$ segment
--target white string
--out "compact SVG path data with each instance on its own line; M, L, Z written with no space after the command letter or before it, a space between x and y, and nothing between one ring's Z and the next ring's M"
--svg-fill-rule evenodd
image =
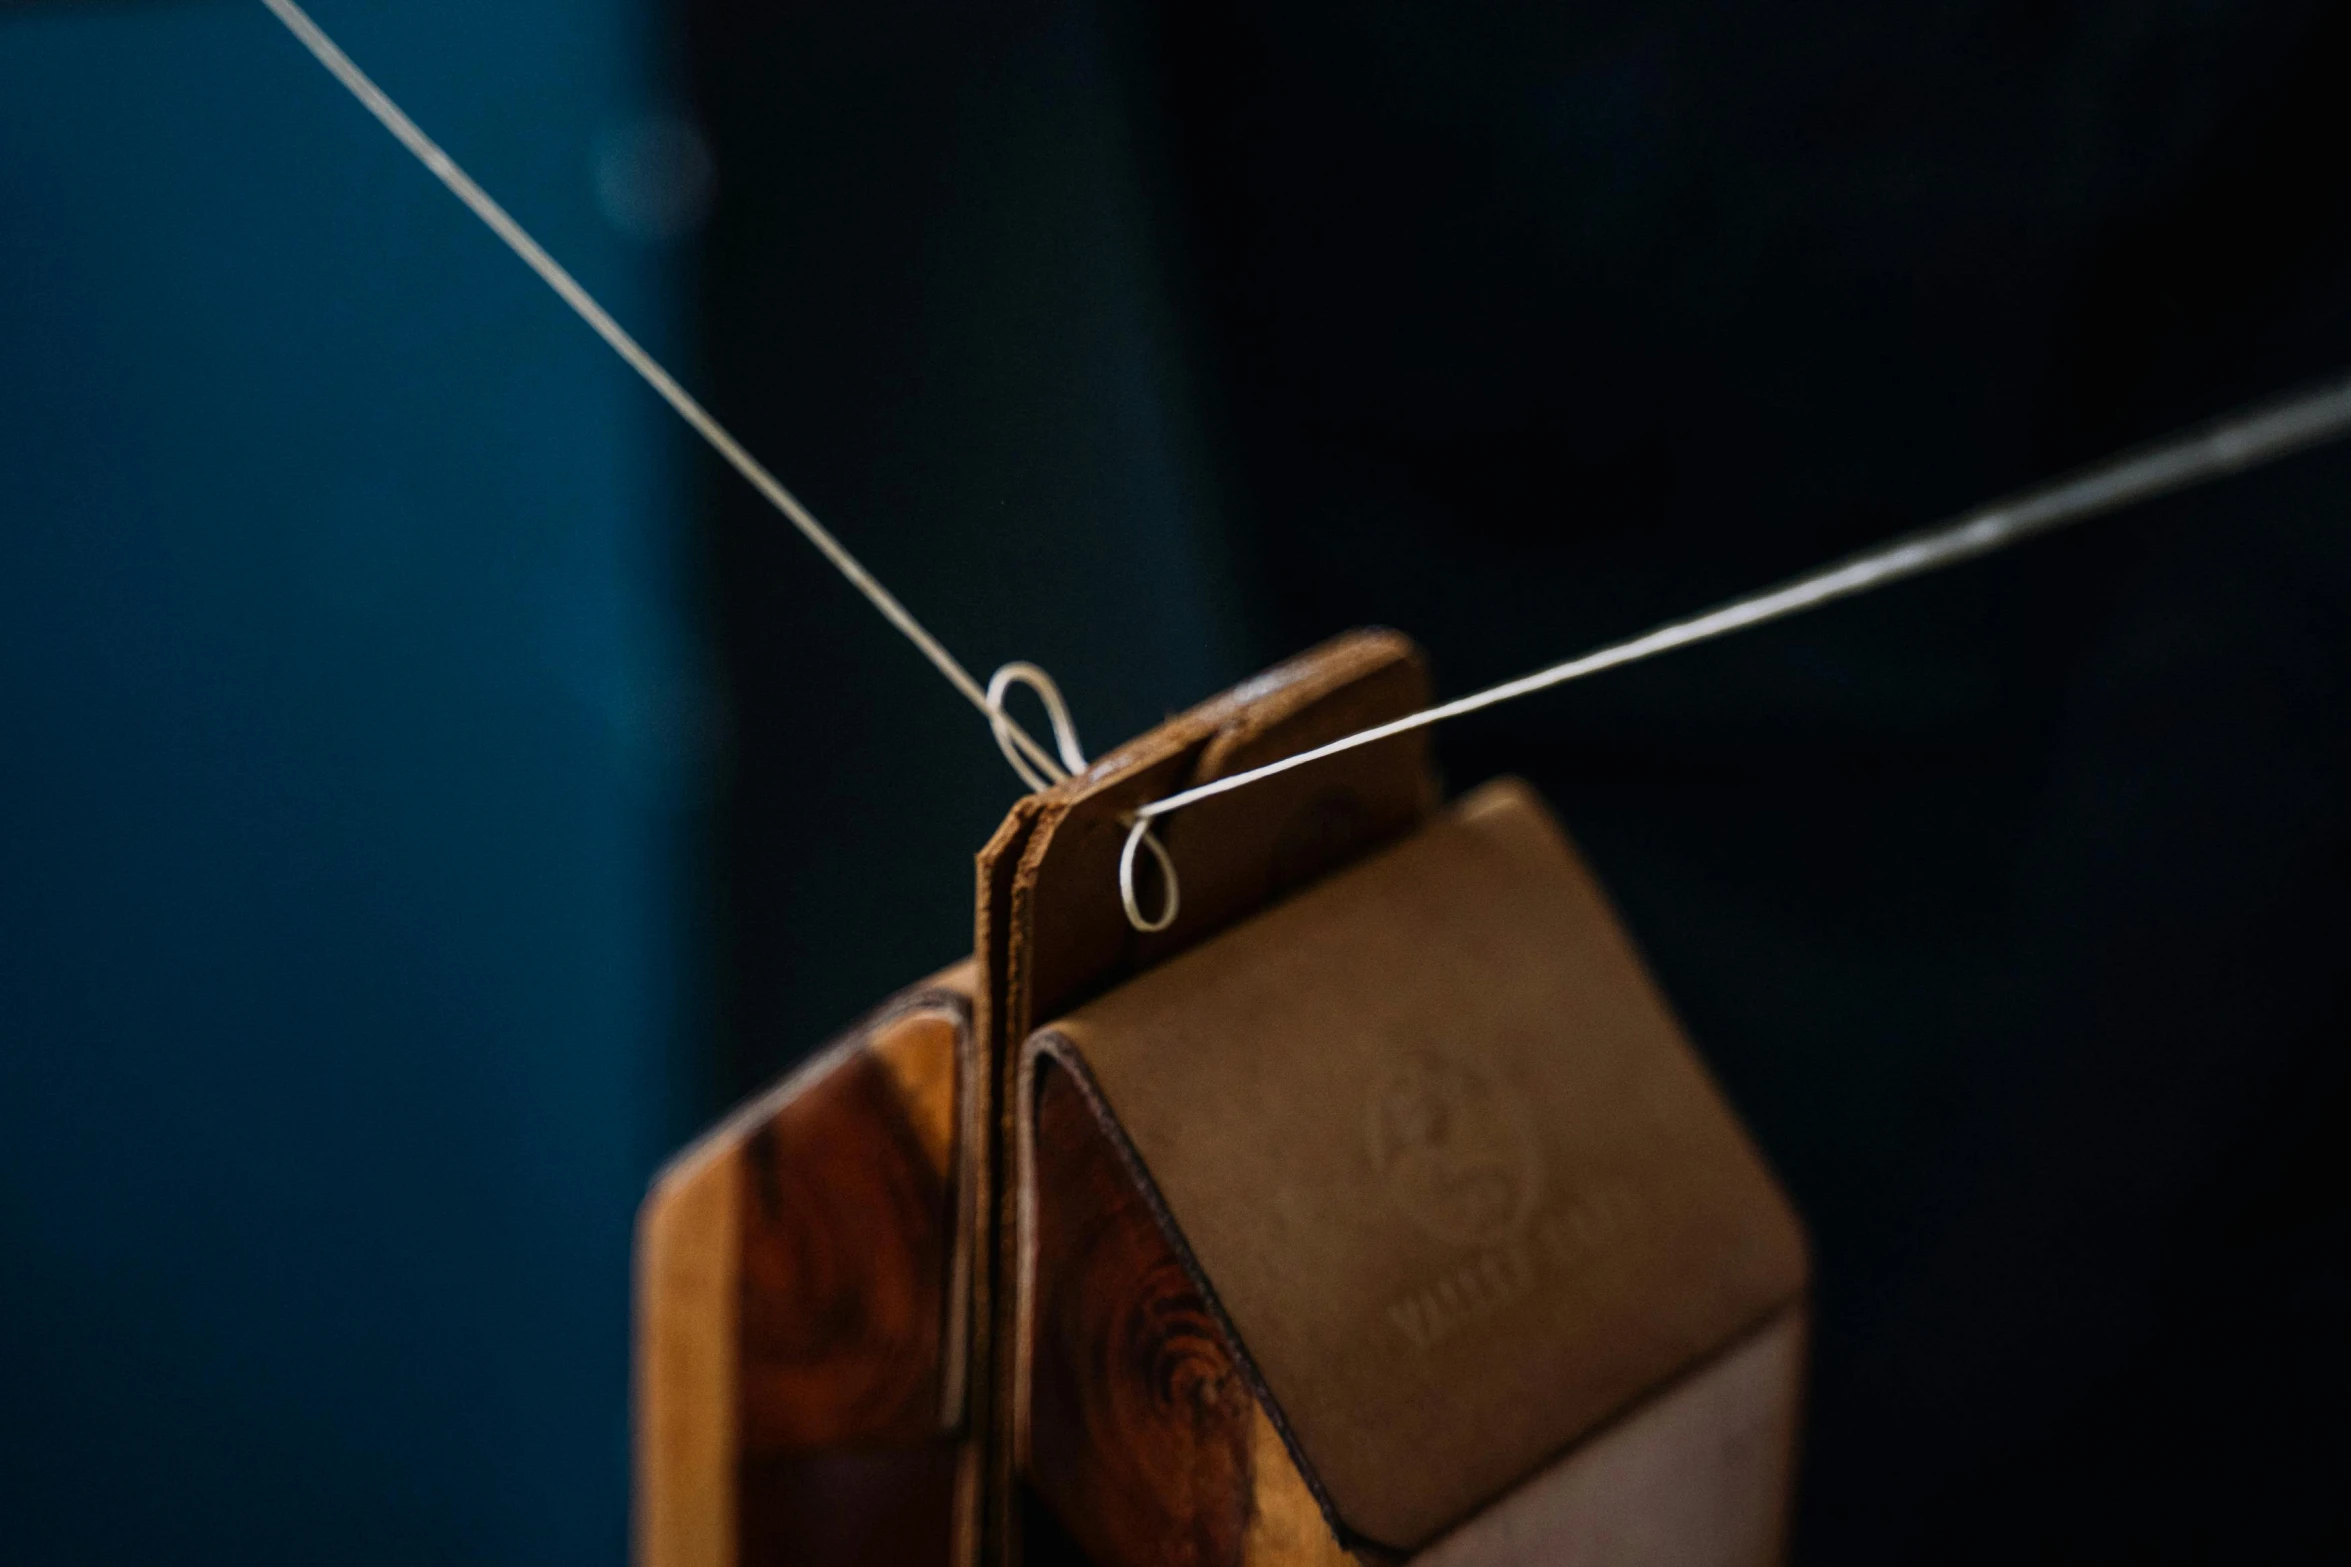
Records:
M1046 671L1030 662L1018 661L1003 665L993 674L985 693L990 722L1001 750L1009 764L1032 790L1041 791L1084 769L1087 764L1069 709L1057 685ZM1010 686L1020 684L1034 691L1045 706L1064 771L1047 774L1034 767L1012 741L1012 722L1002 706Z
M853 586L986 718L1008 756L1016 750L1055 782L1065 776L1052 754L1005 714L958 661L772 474L743 448L598 302L394 103L293 0L261 1L365 108L556 293L725 460L800 531ZM1029 768L1019 770L1036 788Z
M1151 818L1138 816L1130 820L1119 863L1119 887L1123 909L1132 929L1148 934L1165 930L1175 922L1180 906L1180 886L1172 859L1156 835ZM1142 914L1135 886L1135 858L1138 847L1148 847L1160 867L1165 891L1163 907L1158 917L1148 919Z
M1139 808L1130 818L1130 838L1120 867L1122 900L1136 929L1165 928L1141 922L1132 889L1135 839L1152 823L1187 806L1357 748L1520 698L1574 680L1800 612L1965 561L2087 518L2271 460L2351 432L2351 378L2318 389L2237 413L1931 529L1921 531L1764 591L1470 695L1362 731L1271 763L1191 788ZM1177 895L1172 869L1161 852L1171 917Z
M1050 675L1034 664L1019 661L1001 666L991 678L986 695L999 743L1010 765L1037 792L1084 770L1088 766L1064 697ZM1119 873L1122 906L1129 923L1140 932L1153 933L1171 927L1179 911L1179 885L1173 861L1148 819L1128 819L1129 831L1122 850ZM1010 687L1016 684L1031 688L1045 705L1062 763L1068 771L1041 776L1010 743L1002 705ZM1162 869L1165 898L1160 914L1147 918L1142 912L1135 888L1134 864L1138 848L1147 848Z

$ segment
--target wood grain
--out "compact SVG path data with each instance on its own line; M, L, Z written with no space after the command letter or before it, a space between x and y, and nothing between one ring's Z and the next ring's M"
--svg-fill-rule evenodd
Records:
M969 1303L958 1277L971 1251L959 1166L966 1141L958 1124L973 1068L966 972L961 983L902 1000L712 1132L658 1180L640 1219L638 1550L643 1567L762 1567L769 1563L951 1563L968 1520L957 1511L958 1473L965 1467L963 1334L949 1319Z
M1028 1516L1027 1567L1088 1563L1129 1567L1346 1567L1360 1560L1342 1545L1244 1368L1223 1325L1096 1106L1061 1062L1039 1056L1033 1081L1035 1294L1024 1343L1027 1389L1018 1428Z
M1210 1310L1069 1074L1045 1063L1037 1076L1034 1114L1035 1296L1028 1326L1024 1467L1028 1482L1084 1557L1098 1563L1203 1567L1245 1561L1258 1453L1252 1439L1254 1401Z
M925 1134L874 1042L862 1042L827 1074L749 1133L741 1149L739 1312L741 1439L746 1458L839 1445L916 1442L937 1433L942 1424L942 1330L951 1219L948 1173L936 1155L951 1139L951 1122ZM953 1049L947 1022L926 1015L896 1025L900 1054L926 1041L938 1056Z

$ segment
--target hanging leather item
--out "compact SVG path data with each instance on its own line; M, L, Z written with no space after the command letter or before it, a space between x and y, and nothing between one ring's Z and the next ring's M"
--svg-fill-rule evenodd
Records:
M1365 1561L1762 1564L1777 1558L1792 1467L1804 1329L1805 1247L1796 1219L1691 1051L1575 852L1523 785L1492 785L1441 814L1423 732L1398 736L1200 803L1157 828L1181 888L1181 917L1165 932L1137 932L1122 912L1116 868L1135 807L1420 709L1428 693L1418 652L1393 633L1359 633L1331 642L1156 729L1016 807L979 857L975 960L900 998L679 1159L648 1198L640 1236L640 1559L650 1567L813 1563L1309 1563Z
M1021 1087L1017 1455L1037 1508L1030 1561L1049 1537L1096 1566L1419 1559L1456 1564L1582 1562L1751 1567L1779 1558L1793 1461L1805 1321L1806 1251L1796 1217L1688 1046L1587 871L1528 789L1509 781L1478 791L1415 835L1073 1011L1030 1037Z

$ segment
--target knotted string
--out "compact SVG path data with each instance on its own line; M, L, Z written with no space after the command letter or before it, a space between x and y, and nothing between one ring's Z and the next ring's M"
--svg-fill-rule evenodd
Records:
M998 744L1009 764L1033 791L1042 791L1084 769L1087 764L1069 709L1056 683L1041 667L1024 661L1003 664L993 675L985 691L987 714ZM1035 691L1046 709L1061 767L1040 769L1023 754L1014 741L1015 725L1003 707L1010 687L1017 684Z

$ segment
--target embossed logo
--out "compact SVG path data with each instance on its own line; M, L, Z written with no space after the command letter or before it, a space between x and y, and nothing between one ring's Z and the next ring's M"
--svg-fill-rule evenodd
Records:
M1414 1223L1436 1239L1467 1246L1491 1245L1518 1230L1538 1200L1542 1173L1539 1151L1523 1111L1485 1068L1451 1053L1426 1049L1414 1052L1378 1082L1369 1105L1368 1151L1395 1202Z

